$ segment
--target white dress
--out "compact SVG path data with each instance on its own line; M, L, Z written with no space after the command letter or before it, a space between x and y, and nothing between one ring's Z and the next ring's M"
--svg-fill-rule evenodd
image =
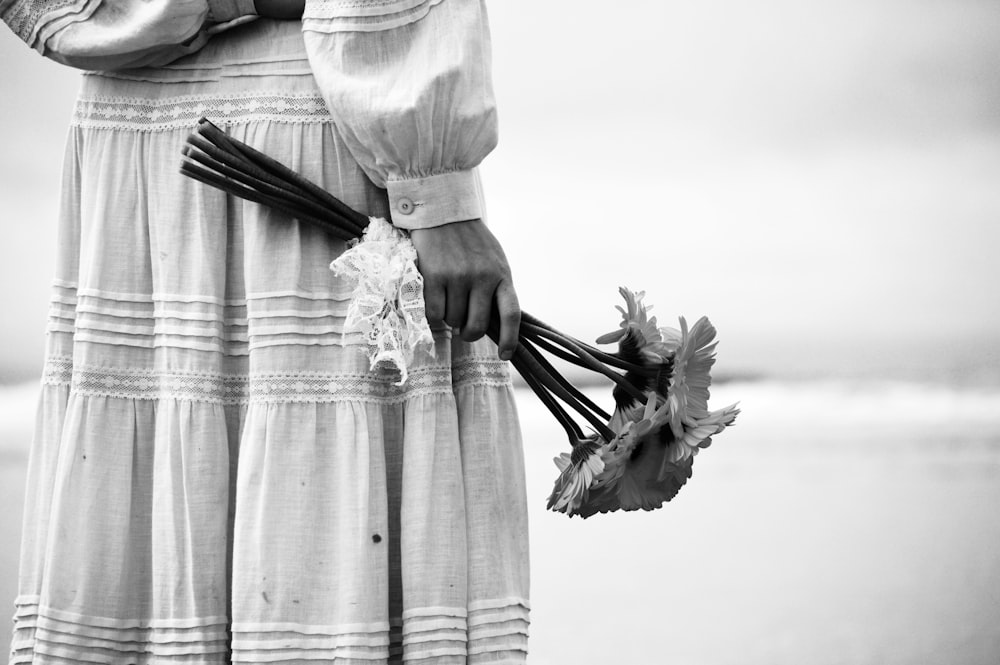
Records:
M436 355L419 358L403 387L392 370L369 371L362 338L341 334L348 287L327 268L344 244L268 209L227 196L178 174L181 145L201 115L309 177L360 211L385 216L401 199L415 203L393 221L413 228L482 215L476 167L495 139L485 16L477 0L357 0L309 3L304 21L246 20L253 3L161 0L17 0L0 4L3 19L33 47L67 64L105 71L85 74L68 141L57 263L36 432L31 453L11 663L442 663L524 663L528 622L527 526L521 444L509 374L489 340L467 345L447 330L435 331Z

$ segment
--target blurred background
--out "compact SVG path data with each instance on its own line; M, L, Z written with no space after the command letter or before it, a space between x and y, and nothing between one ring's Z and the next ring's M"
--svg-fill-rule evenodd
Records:
M556 469L549 460L565 446L561 431L527 392L520 393L533 515L533 663L731 664L1000 663L1000 298L1000 4L992 0L707 0L696 4L642 0L612 5L584 0L490 2L501 142L483 166L491 226L506 246L525 309L586 340L617 327L618 285L644 290L662 324L709 315L720 332L714 407L741 400L741 419L698 458L690 486L660 512L569 520L543 510ZM36 386L41 369L62 150L79 74L44 60L5 30L0 33L0 320L0 603L13 602L23 484Z

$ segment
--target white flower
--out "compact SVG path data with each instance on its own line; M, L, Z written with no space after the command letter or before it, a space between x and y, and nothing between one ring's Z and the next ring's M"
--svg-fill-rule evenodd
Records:
M585 518L598 512L610 512L618 510L653 510L674 497L686 478L678 482L673 478L661 478L670 444L669 407L664 400L657 404L657 396L651 392L644 407L616 410L610 425L620 433L603 451L604 470L596 478L587 498L577 512Z
M601 439L595 435L590 438L577 441L571 453L563 453L553 460L560 470L560 474L555 483L547 505L548 509L573 515L578 511L595 479L605 468L601 453L603 448Z
M599 512L654 510L673 498L692 475L694 455L711 444L711 437L732 424L740 411L735 404L713 412L708 410L711 369L715 362L716 331L707 318L700 318L690 329L682 316L679 320L680 329L659 328L642 301L644 294L620 288L626 306L618 308L623 317L618 330L598 338L598 343L618 343L618 350L612 359L604 355L604 360L626 372L613 391L617 407L603 432L610 440L605 441L595 434L583 443L570 431L574 447L572 454L564 454L555 460L561 472L548 502L551 509L586 518Z
M689 330L685 319L680 317L680 344L675 354L667 398L670 415L670 429L679 446L673 454L679 459L693 456L699 447L707 447L711 436L720 432L733 422L739 411L736 404L712 412L708 410L711 379L710 371L715 362L716 330L705 316L700 318Z
M643 304L644 292L634 292L624 287L619 287L619 291L626 303L626 307L616 306L623 316L619 330L603 335L596 340L598 344L618 342L616 357L640 369L629 369L624 376L624 380L639 392L654 391L661 396L665 396L674 353L679 345L679 336L674 334L668 329L658 329L656 318L648 315L650 308ZM616 404L627 407L636 405L634 394L619 386L613 392Z
M619 343L619 354L633 362L639 362L640 358L650 363L661 363L671 358L679 343L679 338L672 329L658 329L656 317L647 316L652 307L644 305L642 301L645 295L644 291L634 292L625 287L619 287L619 291L626 303L626 307L615 306L623 316L619 329L601 336L595 341L599 344Z
M694 456L699 449L708 447L711 443L711 437L721 432L728 426L732 424L740 411L735 403L722 409L710 412L702 418L689 418L685 421L683 436L676 441L677 446L671 446L670 461L675 463Z

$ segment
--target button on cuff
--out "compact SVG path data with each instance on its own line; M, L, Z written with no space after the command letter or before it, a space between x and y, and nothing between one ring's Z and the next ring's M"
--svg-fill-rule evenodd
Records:
M393 225L409 230L433 227L453 222L484 218L485 214L481 186L477 169L445 173L421 178L389 180L386 184L389 199Z
M395 211L404 215L410 215L415 211L415 206L412 200L406 197L400 197L396 202Z

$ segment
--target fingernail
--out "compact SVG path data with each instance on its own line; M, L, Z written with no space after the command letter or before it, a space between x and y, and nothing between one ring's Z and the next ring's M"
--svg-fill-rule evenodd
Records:
M510 350L504 350L500 352L499 356L501 360L508 361L510 360L513 354Z

